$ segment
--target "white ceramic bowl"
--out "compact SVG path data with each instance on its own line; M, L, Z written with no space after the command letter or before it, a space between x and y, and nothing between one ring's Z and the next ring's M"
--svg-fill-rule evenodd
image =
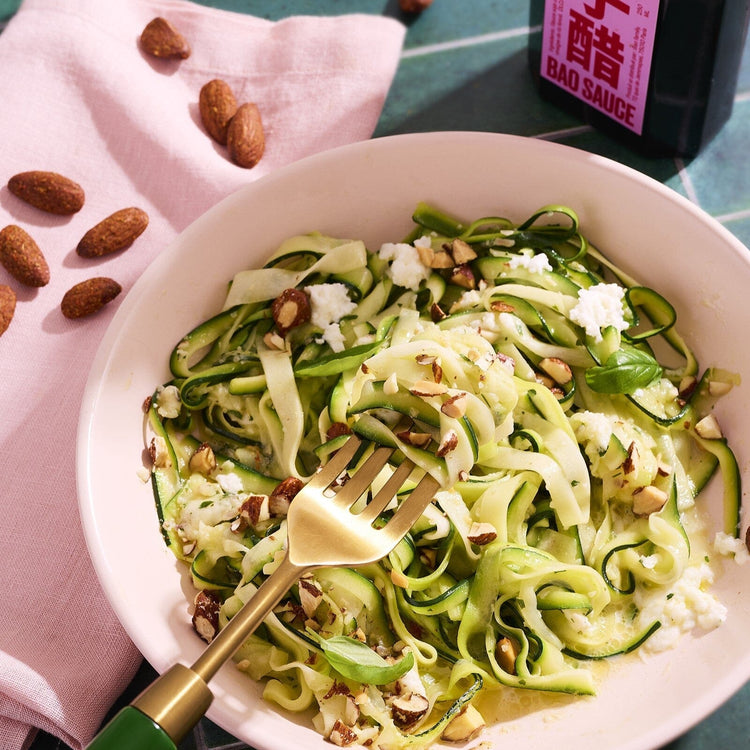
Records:
M410 226L410 211L423 199L466 219L497 213L519 221L549 202L567 204L579 213L585 234L625 269L666 296L677 306L679 330L694 344L703 365L716 364L743 374L747 381L720 404L718 416L737 453L744 480L749 485L750 444L745 422L750 411L750 347L747 343L747 295L750 288L750 253L716 222L679 195L643 175L598 156L542 141L482 133L430 133L371 140L310 157L247 186L199 218L146 271L120 306L95 361L85 395L79 433L80 508L89 549L102 584L120 620L147 660L160 672L176 661L191 663L202 648L190 625L188 577L161 540L150 487L137 477L143 443L142 400L168 375L167 358L175 342L191 327L220 308L228 280L240 269L260 264L279 242L295 233L313 231L364 239L370 247L402 238ZM496 746L535 748L575 747L579 750L633 750L659 747L709 714L750 678L750 596L750 568L727 562L714 590L729 609L728 620L718 630L685 638L678 649L611 669L595 699L555 700L524 713L498 707L499 721L482 737ZM208 717L258 750L286 747L331 748L309 727L309 717L286 717L259 699L260 687L228 665L211 684L216 697ZM708 494L716 529L720 528L720 486L713 485Z

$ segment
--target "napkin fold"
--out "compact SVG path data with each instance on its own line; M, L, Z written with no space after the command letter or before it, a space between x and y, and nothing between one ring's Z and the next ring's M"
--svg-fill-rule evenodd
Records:
M123 296L146 267L188 224L216 202L247 183L305 155L371 137L399 60L405 28L394 19L358 14L329 17L293 17L274 22L178 0L26 0L0 36L0 228L15 223L32 234L52 270L49 284L37 290L22 286L0 266L0 284L12 287L18 297L14 319L0 339L0 507L3 547L2 623L0 627L0 748L23 750L40 727L76 748L84 746L93 735L107 710L131 679L142 660L110 608L91 565L79 521L75 477L77 419L88 370L103 333ZM197 101L201 85L216 77L229 83L240 102L255 101L262 115L267 147L260 163L250 171L232 164L224 147L212 141L201 124ZM56 171L80 183L87 197L81 212L64 217L47 214L22 202L4 186L13 174L30 170ZM74 250L85 232L115 210L135 205L149 213L149 226L130 249L96 260L80 258ZM70 286L93 276L110 276L123 286L123 294L94 316L71 321L61 315L60 300ZM142 29L155 16L165 16L189 41L193 53L185 60L159 60L144 54L137 43ZM138 539L123 540L137 554Z

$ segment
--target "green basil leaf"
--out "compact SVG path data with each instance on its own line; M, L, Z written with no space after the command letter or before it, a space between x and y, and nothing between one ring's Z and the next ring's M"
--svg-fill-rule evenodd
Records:
M629 347L620 349L611 354L603 365L595 366L588 369L585 375L587 383L591 389L599 393L614 394L629 394L641 387L645 387L662 376L663 369L651 354L638 349Z
M402 658L394 663L389 663L365 644L355 639L345 636L334 636L327 639L320 637L309 630L310 635L314 635L329 664L344 677L363 683L378 685L383 685L392 682L402 676L411 669L414 663L413 653L407 651Z

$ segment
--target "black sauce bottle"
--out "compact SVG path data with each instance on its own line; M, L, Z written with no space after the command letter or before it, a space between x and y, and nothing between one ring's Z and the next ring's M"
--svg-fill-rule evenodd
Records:
M716 135L731 114L750 13L750 0L530 0L529 63L542 96L571 112L587 123L609 133L647 154L693 156ZM534 32L541 25L542 33Z

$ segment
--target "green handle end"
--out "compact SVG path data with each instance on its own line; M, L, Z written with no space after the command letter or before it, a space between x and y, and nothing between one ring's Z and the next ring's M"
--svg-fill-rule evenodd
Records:
M137 709L131 706L126 706L116 714L87 747L87 750L176 750L176 746L167 733L153 720Z

